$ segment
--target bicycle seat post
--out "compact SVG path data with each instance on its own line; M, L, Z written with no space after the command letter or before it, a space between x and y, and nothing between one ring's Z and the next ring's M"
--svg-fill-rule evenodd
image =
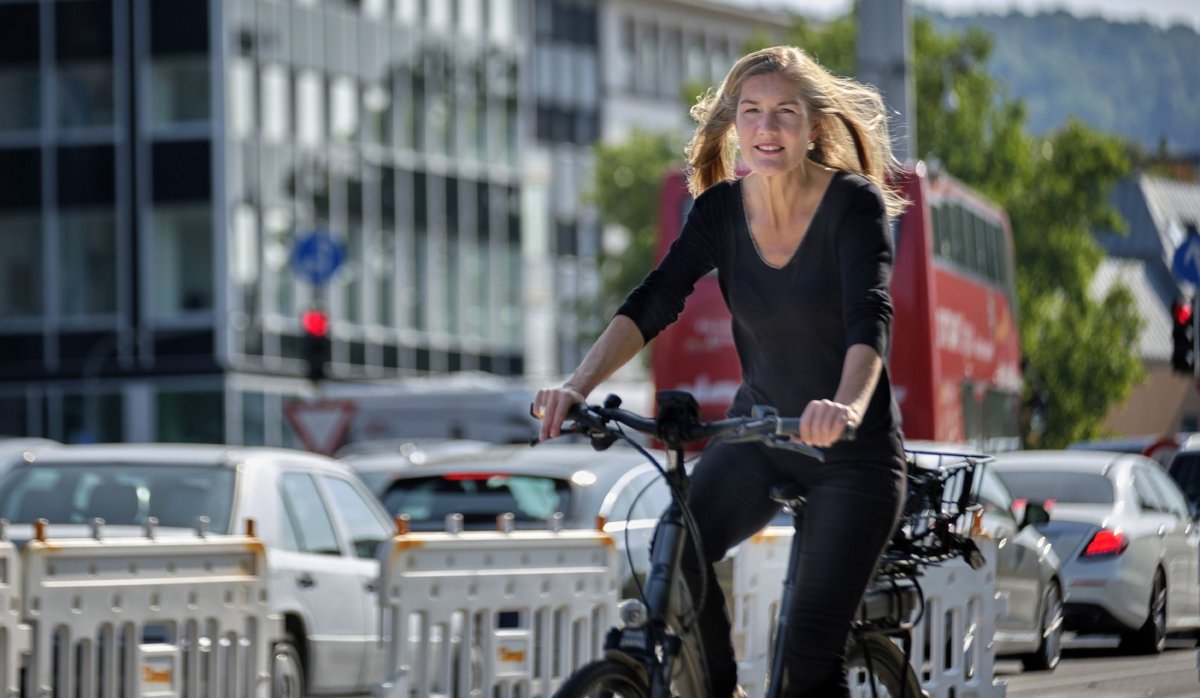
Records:
M784 506L793 518L794 530L775 628L775 636L772 656L771 671L768 687L767 698L778 698L782 693L782 685L784 674L786 642L790 624L788 613L793 602L795 583L800 562L800 531L805 503L804 490L797 482L772 487L769 495L772 500Z

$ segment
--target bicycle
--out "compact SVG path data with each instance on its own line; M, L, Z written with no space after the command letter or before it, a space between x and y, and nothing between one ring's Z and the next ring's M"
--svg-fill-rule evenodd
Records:
M581 667L563 681L554 698L659 698L704 696L709 678L699 634L689 629L695 603L679 569L685 544L697 545L696 527L686 506L689 479L684 460L685 444L720 437L729 442L759 441L773 447L796 451L823 462L823 451L789 439L799 432L799 418L782 418L771 408L757 405L750 416L701 423L697 403L688 392L660 391L657 395L658 413L653 419L620 409L621 399L611 394L602 405L573 405L562 433L585 435L597 450L604 450L620 439L627 441L657 466L671 487L673 501L660 520L651 552L650 572L638 598L627 599L618 606L621 626L612 628L605 637L604 656ZM909 662L911 631L924 613L924 601L918 580L921 567L961 556L976 570L985 562L974 543L960 532L962 519L979 508L973 504L975 468L988 458L966 454L951 463L931 468L910 467L909 492L898 528L876 571L857 620L852 624L846 662L852 685L870 689L870 696L922 697L921 685ZM778 698L784 686L783 641L799 553L799 546L793 542L777 619L767 698ZM788 508L799 527L804 503L797 486L774 487L770 497ZM665 469L621 427L657 437L665 446L668 461ZM698 595L723 592L702 587Z

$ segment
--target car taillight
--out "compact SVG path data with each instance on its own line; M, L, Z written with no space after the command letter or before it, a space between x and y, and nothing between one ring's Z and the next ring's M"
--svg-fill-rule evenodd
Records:
M1117 555L1125 551L1129 544L1129 540L1122 532L1102 529L1094 535L1082 554L1083 557L1094 556Z

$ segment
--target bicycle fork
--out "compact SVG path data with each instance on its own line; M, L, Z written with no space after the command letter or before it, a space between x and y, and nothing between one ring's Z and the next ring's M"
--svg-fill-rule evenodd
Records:
M667 631L675 601L676 575L680 573L684 547L688 541L682 506L674 498L657 525L651 552L650 569L643 589L646 617L645 625L636 629L628 627L614 632L606 643L606 650L615 650L629 660L634 660L646 670L651 698L671 698L671 682L675 661L681 650L681 640ZM682 453L669 450L668 482L686 498L687 479L682 470Z

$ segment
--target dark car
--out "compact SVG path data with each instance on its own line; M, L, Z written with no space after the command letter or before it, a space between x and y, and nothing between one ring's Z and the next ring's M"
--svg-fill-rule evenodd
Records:
M636 592L635 574L644 579L648 560L649 543L654 526L670 500L668 487L657 469L634 449L619 445L598 453L588 445L543 444L533 449L526 445L498 445L472 452L438 455L419 465L406 462L390 473L390 484L380 497L390 514L408 516L411 531L444 531L448 515L459 514L464 530L496 529L498 516L511 512L514 529L544 529L552 526L560 513L563 528L601 529L613 536L619 554L623 594Z
M1185 441L1168 465L1167 473L1175 482L1183 493L1193 516L1200 518L1200 436L1194 436Z

